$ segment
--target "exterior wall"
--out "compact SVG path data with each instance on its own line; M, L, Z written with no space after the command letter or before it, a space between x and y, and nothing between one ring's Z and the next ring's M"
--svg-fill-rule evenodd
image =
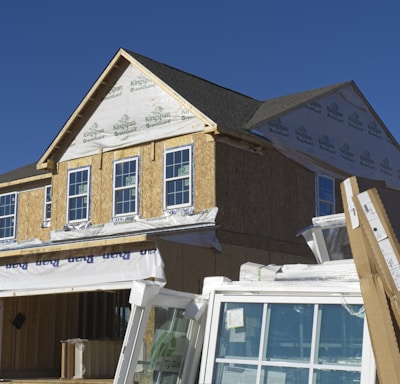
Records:
M33 377L38 376L57 377L60 373L61 351L61 340L78 336L78 294L73 294L62 295L33 296L4 299L4 309L1 369L2 377ZM12 323L18 313L22 314L27 318L19 330Z
M43 180L38 183L37 182L31 185L27 185L22 188L19 186L14 189L9 187L2 189L0 187L0 193L18 192L16 232L16 241L20 242L35 238L44 241L49 240L50 229L42 227L44 215L44 202L45 186L51 183L50 179L48 180Z
M217 185L216 192L218 198L217 203L219 210L217 221L222 226L218 234L221 242L236 247L241 247L247 254L249 249L257 250L257 255L264 254L260 261L265 264L271 262L279 264L302 261L310 263L316 262L302 237L297 237L299 231L309 225L315 214L315 174L288 159L275 150L265 149L260 154L238 149L229 145L217 143L216 174ZM238 263L233 263L235 269L248 258L244 255L239 258ZM231 264L232 260L227 257Z
M163 157L164 149L193 144L194 162L194 207L196 212L215 207L214 166L214 142L208 140L207 135L201 134L194 134L141 145L69 161L59 163L57 173L53 178L52 229L62 229L66 222L67 184L68 170L91 165L91 221L93 225L109 222L112 218L112 194L113 172L113 161L139 155L139 201L140 205L139 212L140 217L144 219L163 216Z

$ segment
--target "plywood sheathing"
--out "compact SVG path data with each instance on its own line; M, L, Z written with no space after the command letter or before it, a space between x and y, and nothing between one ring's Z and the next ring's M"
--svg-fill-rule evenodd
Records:
M315 214L315 191L308 186L315 184L315 174L273 150L263 150L262 155L243 150L239 151L231 146L217 142L216 168L217 204L219 211L216 223L221 226L218 235L221 242L234 245L257 249L264 249L284 255L300 256L313 262L314 258L302 238L297 237L298 231L310 224L310 220Z

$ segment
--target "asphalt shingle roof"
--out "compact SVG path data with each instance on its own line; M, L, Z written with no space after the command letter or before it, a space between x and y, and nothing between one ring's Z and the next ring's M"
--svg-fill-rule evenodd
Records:
M263 101L258 100L218 85L183 71L128 50L123 50L144 66L156 76L177 92L182 97L217 124L219 129L238 131L250 135L249 129L254 126L271 118L305 104L315 98L332 91L350 82L332 85L321 88ZM46 173L37 169L34 163L0 175L0 183L21 179Z
M189 102L219 125L231 129L241 130L247 122L260 106L263 102L223 87L180 70L153 60L131 51L127 51L130 55L172 88Z
M41 170L37 170L36 167L36 163L33 163L26 165L8 172L6 173L0 174L0 184L2 183L9 182L17 180L19 180L48 173L48 171Z

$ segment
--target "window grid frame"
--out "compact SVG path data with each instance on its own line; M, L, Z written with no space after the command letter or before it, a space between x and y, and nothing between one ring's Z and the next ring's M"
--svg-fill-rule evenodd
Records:
M319 310L320 306L325 304L344 305L340 298L325 296L317 296L319 297L305 295L289 297L278 297L266 295L255 296L251 297L228 293L218 293L210 303L212 307L210 309L209 318L218 319L218 326L215 327L208 336L211 341L208 349L211 353L207 359L206 365L214 367L210 370L203 372L208 379L214 378L218 363L248 365L250 365L257 369L257 384L262 377L261 371L266 367L297 368L304 368L309 370L308 375L308 383L313 383L314 372L322 370L336 370L350 372L360 372L361 379L360 384L366 383L370 383L371 369L370 364L373 357L371 342L368 331L368 327L365 318L363 323L362 356L361 365L322 364L315 361L316 356L319 344L320 319ZM267 314L269 304L310 304L314 305L313 323L310 356L308 362L294 361L268 361L264 358L266 338L261 336L265 336L267 329L268 316ZM229 358L217 358L218 336L222 310L225 303L256 303L263 304L262 325L258 357L250 359L237 357ZM353 305L363 305L362 297L358 296L346 296L346 304Z
M74 168L68 170L67 189L67 223L79 223L84 222L90 220L90 206L91 198L90 200L91 186L91 166L83 166L85 167ZM73 195L70 194L71 179L71 175L86 172L87 170L87 181L86 186L87 184L86 192L82 193L77 193ZM71 213L71 201L80 199L86 197L86 213L85 217L77 219L70 219ZM79 208L74 211L83 210L82 206ZM85 185L82 182L81 185Z
M5 231L9 231L11 228L12 234L11 236L7 236L1 237L0 238L0 241L3 241L12 240L16 238L17 225L17 208L18 196L17 192L12 192L8 193L0 194L0 202L3 197L10 196L14 196L14 203L12 204L5 204L5 206L11 207L13 204L13 213L9 214L11 213L1 215L1 211L0 214L0 224L4 221L2 220L6 220L10 219L12 223L12 226L8 226L4 227L5 229L0 225L0 236L1 236L2 232Z
M193 151L193 145L191 144L189 145L185 145L172 148L164 149L163 179L163 189L164 187L163 196L163 202L164 210L172 210L182 208L193 207L193 176L194 172ZM188 163L189 171L188 175L174 176L167 178L167 156L170 154L179 152L183 153L185 150L189 150L189 156ZM177 204L168 205L168 183L180 180L184 180L187 179L189 187L188 190L188 202ZM183 189L180 193L184 193Z
M139 156L132 157L122 159L115 160L113 166L113 190L112 213L112 217L122 217L132 215L137 215L139 212L139 167L140 165L139 160ZM128 163L131 162L135 162L136 169L135 176L135 182L133 186L128 186L116 187L116 168L118 164ZM116 195L117 191L126 190L133 189L131 188L135 188L135 210L131 212L116 213Z
M315 190L316 198L316 206L315 208L316 216L322 216L336 213L335 179L332 177L323 174L317 173L316 176ZM324 180L328 180L332 182L332 201L325 199L321 198L321 181ZM323 213L322 215L320 207L321 204L324 204L330 207L331 207L331 212L329 214Z
M44 187L44 206L43 217L43 221L48 223L49 222L51 221L52 200L52 186L51 184ZM50 207L49 210L49 217L48 214L48 207ZM48 192L50 189L50 193ZM48 199L49 197L49 201Z

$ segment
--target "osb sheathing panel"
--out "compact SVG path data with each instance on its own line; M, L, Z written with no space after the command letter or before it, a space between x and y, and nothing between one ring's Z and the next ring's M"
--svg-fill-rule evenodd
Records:
M220 235L223 242L253 248L260 248L290 254L299 254L309 258L310 254L303 239L296 236L299 231L310 224L312 218L315 214L314 173L309 171L288 159L275 150L265 149L260 154L238 149L222 143L217 143L216 181L219 212L217 220L221 227Z
M76 315L78 308L78 294L64 294L62 295L52 295L9 298L4 299L3 340L2 339L1 371L14 371L18 374L27 371L47 372L55 374L59 374L61 358L61 349L60 340L75 337L78 333L78 319ZM19 330L11 324L18 313L25 315L25 321Z
M194 205L197 212L215 206L215 198L214 149L214 142L207 139L206 134L193 134L118 150L102 153L92 156L59 163L57 174L53 177L53 212L52 229L61 229L66 223L66 196L68 170L85 166L91 166L91 218L92 224L100 224L108 222L112 219L112 194L113 172L113 161L135 156L139 156L139 214L141 218L163 217L163 172L164 160L163 156L165 149L188 145L193 145L194 157Z
M214 249L185 245L161 240L158 244L165 266L165 271L167 282L167 288L196 293L200 293L202 289L204 277L215 275L215 271L216 260L221 255Z
M36 238L42 241L47 241L50 233L50 228L42 228L42 226L44 215L44 201L45 187L42 188L32 189L18 193L17 227L17 241L23 241Z

